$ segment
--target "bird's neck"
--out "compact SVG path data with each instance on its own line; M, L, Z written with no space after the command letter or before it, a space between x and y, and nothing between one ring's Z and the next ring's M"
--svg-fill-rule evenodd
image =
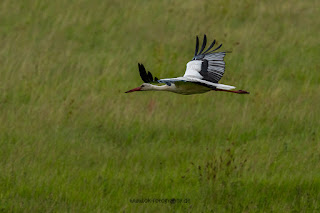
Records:
M158 86L156 85L152 85L151 89L149 90L156 91L172 91L174 86L173 83L171 86L165 85Z

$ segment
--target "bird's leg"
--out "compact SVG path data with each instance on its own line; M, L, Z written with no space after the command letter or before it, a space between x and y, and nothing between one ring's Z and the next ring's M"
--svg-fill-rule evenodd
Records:
M215 89L215 91L219 91L230 92L240 94L251 94L249 92L242 90L229 90L219 89Z

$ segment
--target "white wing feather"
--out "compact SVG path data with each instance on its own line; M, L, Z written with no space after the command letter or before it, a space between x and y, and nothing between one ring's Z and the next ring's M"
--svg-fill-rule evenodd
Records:
M201 70L202 61L200 60L194 60L189 62L188 62L186 66L187 66L186 72L185 73L183 77L194 77L199 79L203 79L203 76L199 73Z
M217 83L214 83L204 80L194 77L187 76L189 77L184 76L184 77L171 78L163 79L158 80L159 83L168 83L166 82L175 83L177 81L191 82L198 83L196 82L201 83L209 85L207 86L212 86L217 88L218 89L231 90L236 88L236 87L228 85L221 84Z

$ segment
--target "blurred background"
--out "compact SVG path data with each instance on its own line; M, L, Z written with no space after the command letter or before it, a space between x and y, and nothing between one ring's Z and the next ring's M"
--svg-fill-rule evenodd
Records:
M62 1L47 1L33 0L17 1L1 0L0 6L0 212L7 212L248 212L264 211L286 212L306 212L320 210L320 124L320 78L319 1L278 1L229 0L205 1L144 1L102 1L94 0ZM187 62L193 58L196 34L202 38L203 34L223 45L221 51L232 51L225 57L226 71L221 83L235 86L239 89L250 91L250 95L211 92L199 95L185 96L171 93L151 92L125 94L124 92L141 84L137 63L142 63L158 78L183 76ZM187 199L188 202L154 203L137 203L132 199Z

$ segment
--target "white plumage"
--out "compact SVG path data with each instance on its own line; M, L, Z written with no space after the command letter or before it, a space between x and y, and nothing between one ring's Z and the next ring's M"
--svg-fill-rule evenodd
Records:
M186 95L193 94L202 93L214 90L215 91L220 91L231 92L241 94L248 94L250 93L242 90L234 91L235 87L233 86L218 83L222 77L224 73L225 69L225 65L224 58L227 52L213 52L219 49L222 45L218 46L215 50L211 50L215 43L215 39L208 49L204 51L207 42L206 35L204 35L203 43L201 48L198 53L199 45L199 40L196 36L196 47L194 57L191 61L187 63L187 67L185 73L183 77L171 78L162 79L154 78L150 72L147 72L142 64L138 64L139 68L140 75L142 79L145 83L138 87L128 91L126 93L137 91L167 91ZM152 83L161 83L166 85L159 86L151 84Z
M192 77L191 76L201 79L204 77L202 76L201 76L199 72L201 71L201 69L202 61L198 60L193 60L195 61L191 61L187 63L187 67L185 73L183 77L188 77L188 76Z

